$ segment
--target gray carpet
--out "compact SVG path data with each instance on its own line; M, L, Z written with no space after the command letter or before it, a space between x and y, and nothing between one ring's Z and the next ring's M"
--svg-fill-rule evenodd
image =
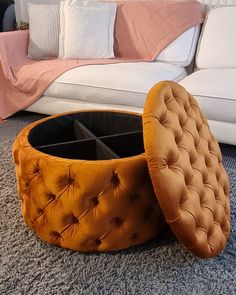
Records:
M21 113L8 120L6 124L0 126L0 257L0 294L87 294L91 295L108 294L120 295L127 294L189 295L194 294L215 295L219 294L226 295L236 295L236 241L235 237L236 227L236 147L221 145L225 163L231 182L231 196L232 228L231 237L224 252L212 259L203 260L192 257L173 237L170 233L163 235L157 239L140 246L123 251L106 254L82 254L48 245L38 239L33 232L26 227L21 216L20 207L16 192L14 170L11 158L11 146L16 133L25 125L39 118L39 115Z

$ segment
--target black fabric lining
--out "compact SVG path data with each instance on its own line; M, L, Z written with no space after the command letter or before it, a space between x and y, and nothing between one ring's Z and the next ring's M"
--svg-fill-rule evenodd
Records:
M142 117L138 115L118 112L104 112L99 111L93 112L81 112L50 119L34 127L30 132L28 138L30 144L38 150L44 153L59 157L73 159L96 160L101 160L114 159L133 156L144 152L142 125Z

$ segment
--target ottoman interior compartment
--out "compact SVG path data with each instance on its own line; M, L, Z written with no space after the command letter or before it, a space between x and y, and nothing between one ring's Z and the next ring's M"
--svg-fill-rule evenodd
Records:
M137 155L144 152L142 125L142 117L138 115L125 113L97 111L91 112L85 112L75 113L54 118L46 121L34 127L29 134L29 143L35 148L47 154L60 157L74 159L97 160L121 158Z
M118 134L111 136L100 137L101 140L114 152L121 157L127 157L143 153L144 151L143 139L143 135L142 131L133 131L135 132L131 132L120 134Z

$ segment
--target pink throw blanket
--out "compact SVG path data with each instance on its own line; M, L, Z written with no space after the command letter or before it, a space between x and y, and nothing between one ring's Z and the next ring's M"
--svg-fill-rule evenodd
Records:
M24 109L33 104L36 100L40 98L51 83L59 76L66 71L75 67L96 64L105 64L136 61L152 61L162 50L182 33L191 27L203 22L203 14L201 6L198 2L191 0L178 0L174 1L162 0L155 0L157 1L135 2L118 3L115 30L115 53L117 58L113 59L99 60L63 60L55 59L36 61L27 58L28 35L28 31L22 31L3 33L0 34L0 119L6 118L18 111Z

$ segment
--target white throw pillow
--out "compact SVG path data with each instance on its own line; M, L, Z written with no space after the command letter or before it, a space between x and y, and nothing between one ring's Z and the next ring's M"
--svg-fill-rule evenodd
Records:
M200 25L191 28L186 31L182 34L170 44L160 53L156 59L156 60L173 64L184 67L188 66L192 61L194 57L197 46L200 30Z
M225 7L220 7L212 8L208 13L206 17L199 41L198 49L196 59L196 64L198 68L235 68L236 66L236 6L227 6Z
M60 21L60 9L59 5L48 5L42 4L28 3L29 23L29 36L28 57L35 59L45 59L51 57L57 57L59 50L59 43Z
M76 0L68 0L64 1L61 1L60 8L60 26L61 28L59 42L59 58L87 59L104 58L113 58L114 56L113 46L114 42L114 26L116 14L116 4L112 3L100 3L96 1Z

